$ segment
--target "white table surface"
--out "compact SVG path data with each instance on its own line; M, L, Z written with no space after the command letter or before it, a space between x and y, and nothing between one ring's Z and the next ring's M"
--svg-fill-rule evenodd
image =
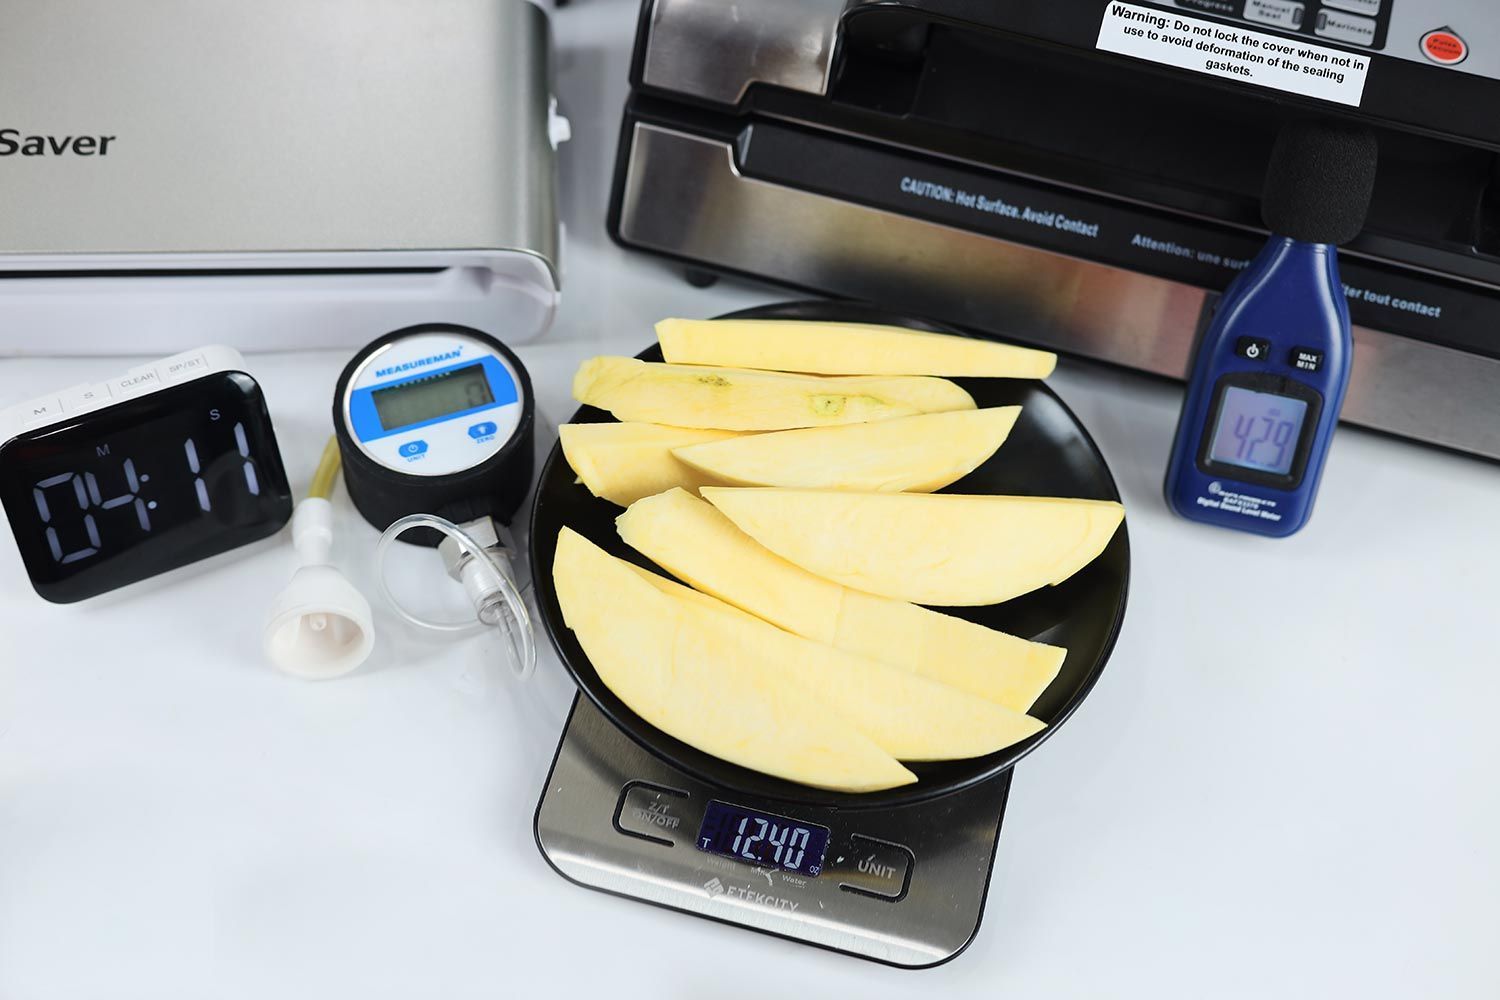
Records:
M1134 559L1130 612L1110 666L1078 714L1017 771L981 935L960 959L930 972L901 972L579 889L555 876L535 850L530 822L572 689L548 648L535 684L517 690L480 642L417 638L382 613L380 649L359 674L317 685L287 679L262 664L257 647L264 608L294 567L285 537L82 606L51 607L31 593L11 543L0 545L0 999L330 998L907 996L1064 998L1489 997L1500 993L1500 746L1497 623L1500 468L1356 431L1340 433L1311 527L1277 543L1184 523L1165 511L1159 487L1180 394L1171 386L1065 361L1054 384L1096 435L1126 495ZM612 246L602 226L636 8L632 0L585 0L557 15L561 96L576 130L564 159L569 240L565 304L553 333L522 351L547 417L566 418L571 368L592 353L637 351L664 314L707 315L780 297L773 289L729 285L693 290L671 268ZM304 489L328 428L328 400L343 354L255 357L296 487ZM114 372L116 360L0 361L0 401ZM374 533L350 512L339 550L353 574L367 579Z

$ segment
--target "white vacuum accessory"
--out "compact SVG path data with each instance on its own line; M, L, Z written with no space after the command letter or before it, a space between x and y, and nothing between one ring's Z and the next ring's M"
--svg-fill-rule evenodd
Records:
M308 497L296 505L292 519L293 544L302 564L273 604L262 641L267 658L284 672L308 679L327 679L346 674L362 664L373 649L374 635L371 607L366 599L329 561L333 538L331 502L321 497Z

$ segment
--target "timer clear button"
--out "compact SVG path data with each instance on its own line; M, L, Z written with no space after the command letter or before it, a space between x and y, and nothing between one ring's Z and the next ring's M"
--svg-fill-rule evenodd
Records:
M849 843L833 865L828 866L837 879L842 890L894 902L904 898L908 889L914 858L909 849L900 845L857 835L852 836Z
M641 782L633 782L624 787L613 823L620 833L676 847L687 842L693 833L687 829L685 813L689 798L683 792Z

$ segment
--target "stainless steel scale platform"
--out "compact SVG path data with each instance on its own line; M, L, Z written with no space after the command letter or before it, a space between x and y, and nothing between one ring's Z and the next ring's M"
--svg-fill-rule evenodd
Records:
M542 855L564 878L583 886L892 965L915 968L937 965L959 954L978 932L1011 779L1011 771L932 801L893 807L845 810L786 803L728 792L683 774L630 740L583 697L576 698L535 817L534 830ZM708 804L717 801L830 830L827 852L818 876L810 878L699 850L698 838Z

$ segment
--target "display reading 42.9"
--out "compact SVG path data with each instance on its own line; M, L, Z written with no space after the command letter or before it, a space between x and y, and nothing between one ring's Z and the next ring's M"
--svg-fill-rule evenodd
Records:
M0 495L33 586L42 597L62 603L84 599L274 534L290 516L290 493L259 386L244 373L221 373L86 414L73 421L21 435L0 447Z
M830 835L829 828L800 822L789 818L733 806L715 800L708 803L696 843L700 850L748 862L754 865L779 868L815 878L821 872Z

